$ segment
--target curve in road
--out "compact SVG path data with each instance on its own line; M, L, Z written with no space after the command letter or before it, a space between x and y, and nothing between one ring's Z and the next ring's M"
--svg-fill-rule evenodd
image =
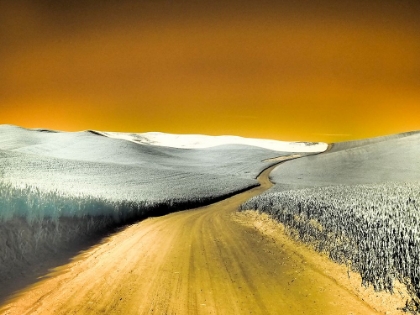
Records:
M260 186L208 206L148 219L128 227L77 257L70 263L60 268L47 278L21 292L2 308L1 314L197 314L375 314L373 309L331 279L310 266L289 248L280 244L268 241L258 232L235 221L232 215L244 201L270 188L269 172L276 166L272 166L264 171L259 177Z

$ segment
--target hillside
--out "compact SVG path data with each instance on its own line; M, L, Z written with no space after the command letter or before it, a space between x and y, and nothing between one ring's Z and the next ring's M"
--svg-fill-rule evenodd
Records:
M420 180L420 132L413 132L384 137L365 140L333 144L332 150L321 155L310 156L295 160L279 166L273 171L271 177L277 185L271 191L277 191L300 188L324 186L342 184L367 184L389 182L403 182Z

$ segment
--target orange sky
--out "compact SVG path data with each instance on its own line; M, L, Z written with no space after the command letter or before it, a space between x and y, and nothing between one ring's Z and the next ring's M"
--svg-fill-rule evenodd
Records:
M280 4L276 1L184 1L177 5L165 0L147 1L54 1L48 0L0 1L0 123L74 131L86 129L133 132L157 131L177 133L228 134L286 140L340 141L420 129L420 4L416 1L332 1L295 1L293 5Z

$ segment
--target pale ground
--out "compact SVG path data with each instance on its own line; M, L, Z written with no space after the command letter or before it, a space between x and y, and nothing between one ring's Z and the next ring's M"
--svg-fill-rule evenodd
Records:
M215 136L192 134L173 134L156 132L140 133L129 133L107 132L98 131L98 133L102 134L108 137L122 139L132 141L136 143L140 143L154 145L188 149L197 148L205 148L228 144L238 144L255 146L275 151L290 152L324 152L327 148L328 144L324 143L313 143L309 146L302 142L294 142L274 140L268 139L248 138L227 135Z
M260 176L261 186L209 206L148 219L128 227L74 258L72 262L54 270L49 276L19 293L5 304L0 310L1 314L223 314L354 314L395 314L396 307L402 305L399 298L395 303L390 295L377 293L360 288L360 280L352 274L348 281L346 269L332 263L325 258L289 240L283 235L281 227L262 216L247 213L239 214L235 211L241 203L269 188L271 184L268 179L270 168Z

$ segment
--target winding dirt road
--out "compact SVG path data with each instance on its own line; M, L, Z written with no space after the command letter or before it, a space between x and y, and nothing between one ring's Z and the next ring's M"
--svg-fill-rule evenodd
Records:
M240 224L232 218L239 205L251 197L260 194L271 186L268 176L272 168L268 168L259 176L261 186L209 206L148 219L128 227L77 257L70 263L58 269L49 277L26 289L1 309L1 314L198 314L377 314L373 309L306 261L289 246L271 241L254 229Z

